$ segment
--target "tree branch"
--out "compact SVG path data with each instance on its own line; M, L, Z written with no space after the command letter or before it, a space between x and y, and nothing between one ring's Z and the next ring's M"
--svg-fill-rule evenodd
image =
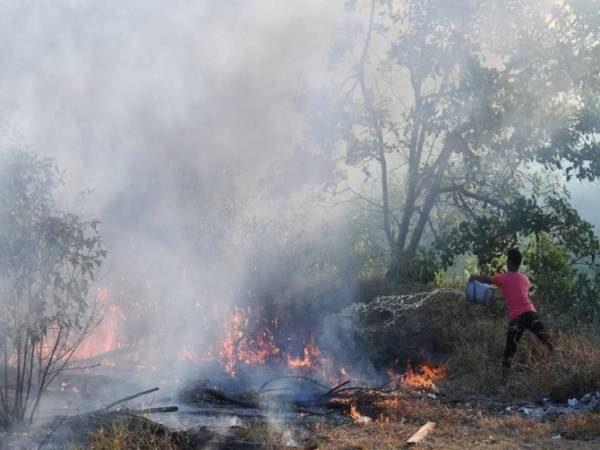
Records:
M365 106L371 119L373 129L375 133L376 141L377 158L379 162L381 171L381 182L384 230L388 244L393 252L395 248L393 235L390 224L390 217L389 194L387 164L383 134L382 128L376 111L366 85L365 74L365 67L371 41L372 37L374 18L376 6L376 0L371 0L370 13L368 26L364 45L358 67L358 71L357 75L363 97L365 102Z

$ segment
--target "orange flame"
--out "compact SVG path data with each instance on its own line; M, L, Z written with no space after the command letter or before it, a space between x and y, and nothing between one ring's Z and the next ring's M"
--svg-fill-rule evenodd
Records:
M406 366L406 371L402 374L397 374L391 369L388 370L389 381L392 386L409 389L432 390L436 389L435 381L445 378L446 372L445 367L443 366L428 362L422 363L416 372L413 369L409 360Z
M350 409L350 413L349 413L352 419L355 423L359 421L363 416L359 412L355 405L351 405Z
M122 345L119 329L119 322L123 320L125 316L120 306L112 300L112 291L110 287L98 288L96 299L99 306L103 310L104 316L97 328L93 329L91 335L86 338L81 344L74 355L75 359L85 359L120 348Z
M369 417L361 414L358 410L355 405L351 404L350 410L349 414L353 421L353 422L358 424L365 425L372 422L372 419Z
M310 371L315 370L316 366L321 362L321 353L315 342L314 336L311 336L309 343L304 347L303 354L303 358L293 358L289 353L287 356L287 367L293 370L297 369Z
M279 355L280 350L275 344L272 332L266 327L254 332L248 330L251 312L250 308L236 308L234 312L226 324L226 331L225 336L218 349L217 355L219 359L223 364L226 371L233 378L236 374L236 368L239 364L250 365L257 365L264 364L270 359Z
M267 322L260 319L260 310L253 310L249 308L235 308L230 316L225 322L225 335L214 353L228 374L232 377L236 376L238 365L255 366L275 362L280 364L296 375L313 375L317 374L335 384L348 379L348 373L346 369L338 367L332 359L328 357L319 349L314 335L311 336L304 346L300 356L291 353L285 348L277 344L274 333L270 330L278 327L277 319ZM210 352L205 355L208 360L211 356ZM291 336L286 342L294 341Z

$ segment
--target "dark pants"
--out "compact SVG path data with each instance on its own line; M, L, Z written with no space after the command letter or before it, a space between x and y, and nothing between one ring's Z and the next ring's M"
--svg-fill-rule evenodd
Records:
M536 312L530 311L522 314L509 322L506 345L503 361L503 368L507 371L510 367L513 356L516 352L518 343L521 338L523 333L526 329L532 332L548 349L551 353L554 349L550 338L541 320Z

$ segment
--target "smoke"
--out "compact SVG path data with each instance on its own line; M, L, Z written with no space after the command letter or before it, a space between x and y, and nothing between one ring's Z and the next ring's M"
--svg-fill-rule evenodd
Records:
M298 250L305 243L317 252L324 225L334 228L326 237L329 247L344 244L346 233L335 234L338 211L310 208L305 183L316 175L309 160L290 181L272 178L304 131L305 107L310 92L326 83L325 60L332 33L336 30L340 7L336 2L282 2L274 0L187 2L135 1L131 2L62 0L55 2L6 1L1 4L3 69L0 73L2 149L18 148L53 157L65 172L65 185L58 197L64 208L99 218L109 255L97 285L110 287L114 299L128 312L123 320L132 341L149 335L163 343L165 353L186 343L201 354L207 334L214 332L210 319L225 308L260 295L258 278L268 284L273 279L283 298L311 280L306 275L318 257ZM76 194L89 188L83 197ZM284 273L289 280L278 279Z
M327 109L329 99L314 97L339 77L327 71L327 57L344 19L343 1L295 0L168 1L62 0L51 2L9 0L0 3L0 58L0 151L18 148L53 157L65 172L65 184L58 196L63 207L100 219L109 256L98 281L99 287L110 287L113 300L123 308L122 326L127 330L127 343L161 342L161 346L150 349L168 368L175 351L183 345L201 354L217 329L213 320L228 307L255 301L271 309L287 308L288 315L315 323L326 308L333 309L353 298L353 276L360 265L352 248L355 236L345 209L313 204L308 185L332 172L304 151L296 151L307 127L306 105ZM500 32L502 24L515 22L512 17L496 17L496 24L482 24L493 44L519 45ZM358 9L358 22L345 31L355 38L355 48L336 48L340 52L360 53L365 11ZM373 59L385 57L390 42L373 41ZM337 117L317 123L320 132L328 138ZM364 173L348 171L351 183L364 184ZM357 58L352 55L340 71L346 78ZM395 89L402 92L406 79L400 79ZM393 119L400 117L400 111L390 109ZM403 97L392 91L390 102ZM339 275L336 284L327 275ZM81 198L79 191L91 190Z

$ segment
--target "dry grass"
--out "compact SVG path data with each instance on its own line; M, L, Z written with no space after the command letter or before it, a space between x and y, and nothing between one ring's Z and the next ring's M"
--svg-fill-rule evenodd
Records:
M461 298L446 303L431 320L431 326L438 329L444 352L451 355L447 362L448 377L440 387L451 397L481 399L499 398L505 401L532 401L551 396L561 400L600 388L600 348L597 337L592 331L580 330L576 333L554 332L554 343L561 350L551 357L530 332L525 332L514 362L514 369L507 385L502 384L500 365L506 337L507 320L501 304L488 308L467 304ZM311 428L319 448L335 450L380 450L404 448L405 440L429 419L438 425L419 448L426 449L593 449L600 448L600 414L576 415L560 418L553 422L541 422L517 414L499 414L483 411L474 404L446 404L424 398L414 398L407 394L354 399L360 413L376 419L369 425L349 424L338 426L317 423ZM89 449L179 449L173 437L117 427L98 431ZM259 421L236 431L235 438L271 450L282 448L282 430L275 430Z
M346 450L353 449L368 450L405 448L405 442L427 419L436 422L437 426L419 447L423 449L468 449L472 448L485 449L595 449L600 447L600 415L576 416L565 417L553 422L542 422L516 414L490 414L475 408L453 407L423 400L412 400L406 399L395 404L388 403L388 407L395 410L387 412L396 418L389 422L376 422L363 426L352 424L320 430L327 442L320 448L335 450Z
M507 321L502 305L498 303L494 309L467 304L461 298L448 303L448 306L434 320L433 326L440 329L446 343L445 352L450 355L447 364L448 377L443 387L452 396L462 398L474 395L497 396L518 401L538 401L548 396L557 401L564 401L572 397L579 397L588 392L600 389L600 338L594 330L582 329L570 333L553 330L552 334L554 343L558 349L552 356L528 330L524 333L514 360L508 384L504 384L501 375L501 361L506 339Z
M600 439L600 413L592 413L594 414L578 415L572 415L564 418L557 423L556 430L568 439L588 441L591 440Z
M158 450L179 450L180 448L171 435L165 434L158 434L149 429L131 429L122 425L117 425L110 428L101 428L92 432L90 445L86 448L90 450L135 450L139 449Z
M388 450L404 448L406 440L423 424L428 420L436 422L437 426L418 448L425 449L524 449L595 449L600 447L600 414L563 417L554 422L542 422L516 414L494 414L472 407L442 404L436 401L405 396L397 398L389 395L371 399L371 409L361 413L372 415L376 420L367 425L349 424L334 426L325 422L311 424L312 444L302 448L315 448L331 450ZM131 429L119 426L113 428L98 430L89 448L94 450L157 449L184 449L171 436L159 436L151 430ZM260 421L255 421L237 429L231 435L232 440L226 439L217 448L239 448L235 444L244 443L244 448L283 449L282 440L283 429L275 429ZM556 439L557 434L561 435L560 439Z

